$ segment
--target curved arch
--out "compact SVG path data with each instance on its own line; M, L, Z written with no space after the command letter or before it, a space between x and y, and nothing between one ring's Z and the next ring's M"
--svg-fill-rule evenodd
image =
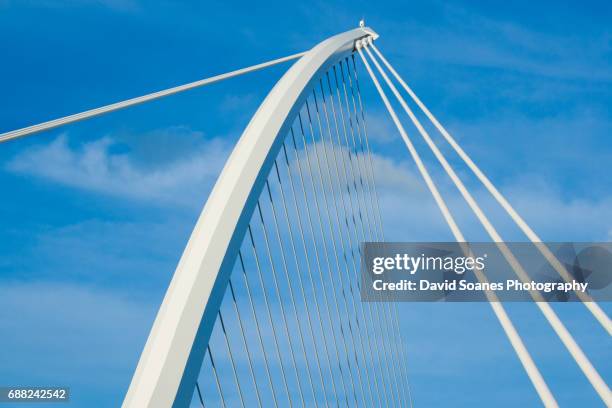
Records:
M189 405L204 355L232 268L256 203L275 158L282 144L282 138L296 114L311 84L319 74L354 50L354 42L366 36L378 37L376 33L366 27L341 33L320 43L308 52L288 70L269 93L252 118L228 159L199 217L173 276L155 320L123 403L123 407L183 407Z

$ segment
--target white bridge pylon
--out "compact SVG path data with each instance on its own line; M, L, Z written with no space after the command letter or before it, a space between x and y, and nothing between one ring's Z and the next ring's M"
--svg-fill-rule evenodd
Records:
M347 255L356 253L342 243L354 234L356 243L368 240L363 216L375 224L379 209L372 205L371 215L366 210L365 200L359 201L358 183L365 194L364 176L355 137L359 138L363 153L363 140L369 153L361 95L359 92L360 122L349 65L346 63L348 86L351 89L354 115L352 114L341 60L358 53L418 168L457 241L464 242L463 236L361 50L364 49L410 118L522 281L530 279L440 152L367 47L371 46L401 84L566 281L569 275L544 244L535 242L535 234L473 163L399 76L373 44L376 33L364 27L331 37L304 54L305 55L288 70L257 110L231 155L217 182L195 227L167 292L138 365L123 406L187 406L194 398L194 387L201 405L205 406L197 378L207 353L223 407L227 405L209 343L216 322L220 321L241 407L247 406L220 307L229 284L247 353L259 406L263 405L230 277L239 257L265 361L274 405L279 405L247 278L241 248L247 236L250 239L272 331L288 405L294 405L280 348L278 331L261 275L260 261L251 229L253 219L260 220L302 406L306 406L305 391L302 389L295 349L299 348L292 341L268 238L271 235L264 221L260 200L264 186L270 199L273 218L313 399L307 403L329 405L315 334L309 314L309 328L316 354L324 401L319 401L311 373L308 353L301 328L268 178L274 166L278 180L292 245L293 240L277 159L282 149L289 173L291 172L284 139L291 135L304 192L305 217L310 222L310 231L315 236L293 125L297 121L303 137L305 160L312 171L304 130L308 122L312 134L313 146L316 153L315 130L318 121L321 142L325 139L322 116L327 119L329 135L333 146L332 121L328 117L323 76L329 83L329 105L340 143L340 122L348 146L348 127L356 150L348 155L349 171L335 181L346 184L349 193L352 179L358 211L347 211L346 203L342 217L339 216L339 201L331 200L336 205L338 244L335 241L334 227L328 227L331 244L323 243L320 255L317 244L313 245L315 262L323 280L321 260L324 257L333 281L331 255L334 255L339 274L343 257L346 269L350 269ZM334 329L337 321L343 342L335 343L331 354L346 354L346 380L341 363L338 367L341 382L335 384L333 371L329 370L335 404L339 403L339 390L348 406L351 393L355 405L403 406L410 401L405 365L381 363L378 373L372 357L372 367L365 358L366 346L346 343L347 328L354 341L359 329L369 333L363 304L353 303L354 321L346 296L355 295L349 276L347 285L339 284L347 315L344 324L335 289L330 303L323 288L323 303L328 313L335 303L337 320L328 319L332 339L340 336ZM493 293L486 293L495 314L545 407L556 407L558 405L506 311ZM610 404L609 388L555 313L538 292L530 293L554 330L605 403ZM327 213L328 223L332 221L323 176L319 175L323 201L321 206L314 193L315 218ZM385 304L389 324L396 326L382 335L390 334L401 340L396 311ZM597 305L584 303L609 333L609 320ZM329 73L333 70L338 92L337 94L339 121L335 108ZM307 260L309 257L296 199L295 213ZM340 64L346 114L344 114L336 64ZM379 373L396 383L371 385ZM353 219L355 228L360 224L363 234L360 237L349 228L349 217ZM332 360L325 339L322 340L328 365ZM370 169L371 183L366 190L371 194L375 189L372 170ZM320 115L316 86L319 85L323 115ZM365 308L370 314L371 331L375 332L371 309ZM478 280L485 281L487 276L478 271ZM319 219L321 238L326 228ZM342 235L342 223L346 223L346 236ZM301 116L305 105L308 120ZM325 328L321 325L319 335L324 337ZM583 303L592 299L579 295ZM383 240L382 234L368 237ZM304 303L309 303L301 286ZM327 168L330 184L335 184ZM355 60L355 86L358 89ZM326 146L320 146L327 159ZM386 344L385 353L394 349ZM314 284L312 295L317 303ZM316 303L317 316L322 316ZM350 357L351 351L356 355L353 361ZM317 121L312 121L315 109Z
M367 36L378 37L376 33L367 28L359 28L331 37L310 50L293 65L276 84L254 115L231 154L195 226L169 286L140 359L124 402L123 407L181 407L190 404L215 321L242 243L259 198L285 138L300 108L319 79L332 66L353 53L356 41Z

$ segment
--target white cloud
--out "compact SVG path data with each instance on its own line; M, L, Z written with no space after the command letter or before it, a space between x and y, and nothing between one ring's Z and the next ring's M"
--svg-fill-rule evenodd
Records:
M118 144L111 136L86 143L79 147L70 146L67 135L61 135L48 144L33 147L21 152L6 164L6 169L12 172L41 178L71 187L87 190L94 192L140 200L149 200L182 205L201 205L206 193L212 186L229 153L229 146L220 139L207 140L181 152L180 156L174 153L174 160L163 164L144 163L128 153L113 151Z
M612 226L612 215L609 210L612 206L612 199L610 195L595 199L577 198L569 199L557 190L546 186L545 180L536 175L532 175L530 184L521 184L521 179L512 184L497 186L519 213L544 241L594 241L610 239L610 230ZM382 189L381 198L383 219L389 230L389 236L396 240L415 241L452 239L440 212L428 191L423 188L410 190L400 189ZM468 240L489 240L483 229L456 189L447 185L446 175L434 176L438 183L441 193ZM469 187L471 192L503 237L507 240L526 241L526 238L484 188L477 184L476 188ZM392 170L388 170L383 173L378 172L377 179L389 178ZM406 177L397 173L395 177Z
M141 159L129 153L116 153L113 149L116 143L112 138L106 137L75 148L71 147L66 136L61 136L49 144L32 148L19 154L7 164L7 169L17 173L39 177L68 186L114 196L147 201L153 200L174 205L202 205L210 188L215 181L229 153L229 145L219 140L211 140L190 145L170 154L171 158L161 165L144 165ZM608 240L612 219L608 209L612 202L612 198L604 192L593 197L567 196L564 191L541 174L522 166L524 172L499 184L510 201L544 240ZM389 237L402 240L452 239L437 207L411 161L374 154L372 158L383 215L388 226ZM436 163L428 163L430 170L460 224L466 231L467 239L486 238L477 221ZM493 222L499 225L503 236L524 239L508 218L491 199L470 173L460 173L469 186L474 185L473 192L490 214ZM328 169L336 183L338 176L334 165L327 169L324 159L326 150L329 159L335 158L327 143L308 147L311 160L320 157L325 181ZM318 164L313 160L313 175L318 186ZM565 158L566 165L573 156L580 160L580 154L575 152ZM459 133L474 133L474 128L463 127ZM301 149L302 166L306 169L307 161ZM546 155L556 154L557 149L548 149ZM339 158L347 154L344 148Z
M395 126L391 120L387 111L385 110L376 112L369 110L366 115L366 121L368 137L371 142L380 143L388 143L400 137Z
M388 157L376 154L371 154L371 162L367 155L360 152L355 154L351 148L351 155L349 159L349 149L345 146L340 146L326 142L319 142L308 145L308 150L300 149L299 161L304 174L312 174L318 182L320 172L322 172L324 183L328 182L330 175L334 183L346 183L346 175L352 182L354 173L361 172L364 182L370 179L370 165L375 174L385 175L377 181L377 188L384 190L389 189L393 190L398 189L411 193L416 189L421 189L419 180L415 178L404 161L395 161ZM298 164L289 148L289 155L292 165L292 171L298 172Z

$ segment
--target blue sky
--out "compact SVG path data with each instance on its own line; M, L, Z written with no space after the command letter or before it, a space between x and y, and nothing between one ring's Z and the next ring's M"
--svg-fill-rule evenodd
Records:
M0 1L0 132L9 130L304 50L333 34L354 27L362 16L381 36L378 46L545 241L612 240L612 112L612 57L611 6L603 2L418 2L384 2L234 3L148 2L136 0ZM0 146L0 363L0 384L70 384L75 395L75 406L114 406L121 401L156 311L197 215L229 152L261 100L286 69L285 65ZM414 399L419 406L491 406L537 405L537 397L486 304L403 304L400 308ZM363 81L377 173L387 176L379 180L388 239L411 241L443 241L452 239L369 83ZM597 396L532 305L507 306L561 405L599 406ZM580 304L554 306L607 381L612 375L609 339ZM412 128L408 128L469 239L486 240L486 235L439 170ZM447 148L460 173L508 241L525 239Z

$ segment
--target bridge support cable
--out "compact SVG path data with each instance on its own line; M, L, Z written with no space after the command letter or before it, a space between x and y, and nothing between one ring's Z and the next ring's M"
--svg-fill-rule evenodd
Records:
M315 298L318 291L321 294L323 299L323 303L332 341L330 342L334 347L333 351L337 357L337 363L347 407L351 386L352 384L352 395L357 405L356 389L350 366L350 359L346 354L347 370L345 374L342 363L343 360L338 343L340 338L336 331L336 326L333 319L329 300L324 285L320 291L315 288L314 282L311 282L313 286L313 293ZM307 187L304 178L304 174L307 170L303 166L298 149L293 128L291 128L291 139L299 180L302 193L303 203L310 235L313 239L312 244L316 266L317 266L318 278L321 283L326 282L323 275L322 254L315 239L316 235L313 218L314 210L310 211L313 200L310 200L306 192ZM349 379L351 384L347 384ZM321 216L318 216L319 221Z
M355 251L359 249L359 240L353 243L349 221L351 217L348 212L342 189L337 185L339 192L335 191L334 186L339 183L334 183L330 168L336 168L336 181L342 181L338 167L338 162L346 156L341 154L340 159L336 158L336 147L332 140L331 127L322 81L320 85L322 107L325 114L327 132L330 141L329 145L325 143L323 127L316 92L313 95L319 130L321 148L316 151L322 151L325 165L320 165L321 168L326 168L329 182L329 194L333 199L338 237L346 267L344 276L339 276L343 285L352 299L352 303L357 331L362 336L368 339L370 350L375 350L370 338L363 303L358 300L359 291L354 290L352 282L358 276L358 268L359 258ZM370 382L374 377L374 385L378 392L378 400L381 405L381 392L372 352L366 353L362 339L360 339L361 353L363 364L366 368L366 376ZM348 271L353 271L356 276L351 276ZM350 188L347 182L347 191L350 195ZM369 362L364 358L367 354L370 358ZM370 370L367 370L367 365L371 363ZM342 208L337 202L342 201ZM346 226L346 236L343 232L345 228ZM348 242L345 248L344 242ZM370 314L370 323L372 319Z
M231 279L228 283L230 293L232 300L232 304L237 317L242 341L246 354L252 381L255 389L257 402L259 407L262 408L263 406L262 401L261 394L258 383L253 364L253 360L250 349L245 332L245 330L241 314L239 309L237 300L236 296ZM198 392L201 400L201 393L198 387Z
M83 120L161 98L235 77L276 65L302 57L307 52L302 52L240 69L163 90L92 109L82 112L59 118L23 128L3 133L0 133L0 143L23 137Z
M305 406L305 399L298 367L294 342L290 333L287 315L281 293L278 275L273 257L271 246L271 241L266 223L263 216L261 198L257 205L257 211L263 232L266 251L271 273L274 291L280 310L281 322L282 320L285 335L288 341L290 354L298 387L298 392L303 406ZM281 249L280 255L283 261L284 268L286 268L286 262L284 258L284 254ZM269 194L270 193L268 181L265 182ZM272 315L270 315L271 324L274 324ZM314 395L314 387L313 390L313 398L317 398ZM290 299L294 302L293 295ZM308 371L311 369L308 364ZM273 211L276 211L273 205ZM270 202L272 198L270 194ZM306 352L304 351L304 357Z
M360 164L361 161L356 147L353 121L351 116L345 80L344 70L341 61L339 70L334 70L338 107L343 127L344 140L346 144L352 174L354 175L353 184L355 191L355 204L359 215L358 219L361 226L361 239L364 241L374 238L368 208L366 204L365 191L363 179L364 179ZM383 355L390 369L390 383L395 391L393 395L398 405L401 405L401 396L399 382L401 377L397 370L395 359L391 358L392 354L392 346L391 348L392 337L389 333L388 328L389 322L388 303L376 303L375 305L380 311L380 317L386 321L381 327L382 346L384 351ZM347 128L345 118L345 108L348 121L348 131ZM344 97L342 99L340 88L343 90L342 94ZM343 81L341 86L338 77ZM360 282L357 276L356 282Z
M418 97L396 71L372 42L372 48L383 63L419 107L425 114L455 151L483 184L491 194L510 216L516 224L536 247L544 257L562 278L567 282L572 282L572 276L536 233L530 227L495 186L489 179L480 169ZM581 291L575 291L577 296L607 332L612 336L612 321L596 302L592 299L590 295Z
M221 385L218 373L212 354L210 347L211 346L207 346L207 353L209 357L214 377L216 386L222 403L223 408L227 408L227 406L224 395Z
M330 407L329 403L323 371L321 367L321 358L316 340L316 336L308 300L303 282L303 274L306 273L310 274L310 265L308 260L306 260L308 271L304 271L300 264L295 242L295 235L293 229L293 223L290 221L287 200L277 162L278 158L274 163L274 168L280 193L285 222L291 247L297 275L296 280L298 283L299 291L306 315L306 319L308 330L314 351L315 359L319 376L322 393L324 398L325 406ZM333 394L337 395L335 388L335 383L331 375L333 390ZM302 239L304 254L307 254L304 238ZM316 311L320 322L321 317L317 306ZM296 310L296 320L300 328L299 321ZM298 219L299 228L301 229L301 220ZM296 213L299 218L299 212L296 205ZM299 233L303 238L303 231ZM307 364L309 360L305 356ZM315 405L318 400L315 399ZM286 278L290 281L289 277Z
M336 84L336 88L338 99L338 108L343 125L343 133L349 155L349 159L353 173L355 176L354 182L357 207L359 210L359 219L361 226L361 230L364 237L370 234L370 228L372 224L366 202L363 171L362 172L360 156L357 150L357 146L355 136L355 126L349 103L343 61L338 64L338 69L334 69L334 77ZM340 83L338 78L342 79Z
M403 108L442 166L502 254L522 282L527 283L531 281L530 277L518 260L514 255L466 187L422 126L394 85L390 80L374 56L367 47L364 47L370 58L381 74ZM550 305L538 291L530 290L529 293L542 313L598 394L607 405L612 405L612 395L607 385L582 350Z
M223 319L221 311L219 311L218 316L221 328L223 333L224 341L231 365L233 375L237 389L241 407L245 408L245 404L244 397L242 389L236 367L236 362L235 362L227 332Z
M205 408L205 404L203 398L198 381L196 381L196 389L201 408Z
M369 226L370 240L384 241L384 233L379 211L379 207L375 207L374 202L374 191L373 168L368 169L368 162L372 163L371 154L365 132L365 123L363 129L364 133L362 134L355 96L349 58L345 58L346 72L346 76L351 95L352 105L352 111L348 105L348 95L346 99L347 103L347 111L352 113L356 131L357 139L353 138L354 142L355 156L361 164L361 168L362 180L366 180L361 184L364 200L370 205L363 205L369 222ZM397 312L395 303L392 305L386 301L382 307L386 308L386 313L387 323L385 326L388 332L389 346L395 356L400 355L400 345L403 345L399 329L399 322L393 311ZM403 368L402 362L396 358L392 358L393 364L396 371L396 380L399 384L401 389L406 400L410 401L407 379L407 373ZM347 89L343 71L341 65L341 71L346 96ZM364 145L364 138L366 141L367 151ZM354 54L351 57L354 65ZM357 282L359 282L359 276L357 276ZM399 380L403 378L403 382Z
M333 200L328 198L328 189L324 180L324 166L329 174L329 168L321 164L323 154L327 156L327 146L323 144L318 144L315 129L313 125L313 116L308 99L305 103L310 139L312 148L308 149L306 143L304 148L308 157L308 150L312 151L314 169L310 169L312 175L317 173L318 177L323 206L325 210L330 239L338 276L333 276L333 269L330 269L330 282L337 282L336 286L331 284L332 291L340 292L345 312L346 321L352 341L352 353L354 358L364 405L369 406L365 401L366 389L370 400L370 407L374 405L371 385L373 381L366 367L362 336L361 336L359 319L356 308L350 309L347 297L353 295L353 291L348 292L345 287L346 283L341 275L342 269L348 274L349 265L342 238L336 239L339 234L338 228L334 228L337 224L333 222L331 201L333 202L337 218L337 203L332 195ZM316 100L315 87L313 87L312 95L316 113L319 133L319 138L322 138L322 126ZM340 257L344 261L341 267ZM352 326L352 319L356 325ZM361 351L357 350L361 345ZM363 386L364 382L367 387Z
M332 85L329 71L326 76L327 84L327 88L329 92L329 102L334 123L335 133L342 167L345 185L350 216L350 220L354 228L347 227L354 238L353 245L357 246L359 252L359 236L366 237L363 228L359 228L358 225L363 225L356 220L361 220L360 214L360 210L357 205L357 201L356 180L351 169L352 154L348 146L347 138L345 138L346 145L342 140L337 112L341 110L340 106L336 109L334 100L334 96L338 96L338 89L337 82L335 87L336 93L332 89ZM386 358L386 341L382 328L382 322L380 318L375 320L379 326L373 330L376 336L379 346L374 348L379 354L379 364L385 366L386 378L382 382L390 385L385 391L385 397L387 406L391 405L395 406L397 403L392 392L392 386L394 379L390 367L388 358ZM360 229L363 234L358 234Z
M355 254L355 248L351 240L351 231L349 221L350 217L347 208L342 189L344 182L338 169L338 160L336 156L336 147L332 137L331 124L326 105L326 101L322 79L319 83L320 95L320 104L317 97L316 86L313 90L313 97L320 137L319 142L324 158L323 165L319 165L320 168L325 167L329 188L329 194L332 198L335 211L335 223L344 260L346 280L339 275L340 282L347 282L352 299L361 350L361 355L370 387L373 382L376 391L378 406L382 406L382 394L378 374L375 370L376 366L371 352L374 348L365 316L363 303L359 301L358 293L353 290L352 281L353 277L349 275L349 270L356 271L358 259ZM370 388L371 403L374 407L374 398L372 389ZM325 120L321 119L320 106L323 111ZM364 343L364 338L368 341L367 353ZM323 128L323 120L326 125L327 133ZM325 134L329 136L329 141L325 141ZM337 171L332 176L332 167ZM367 362L365 356L369 357Z
M369 180L369 193L372 200L371 206L376 217L379 234L378 240L384 242L384 230L381 215L380 202L374 178L374 173L372 156L369 141L365 117L365 111L363 105L354 52L351 57L353 69L354 80L359 108L359 114L355 113L358 123L360 116L363 133L363 138L361 148L362 153L366 161L367 177ZM401 356L399 363L403 373L404 383L404 388L407 393L404 397L410 402L410 406L414 406L410 390L408 371L406 365L407 356L403 352L405 349L405 343L401 334L397 304L393 303L390 307L394 310L392 318L397 341L395 342L397 355ZM351 85L351 90L354 99L355 92ZM350 66L348 69L350 79ZM363 143L365 141L365 150Z
M280 249L279 253L280 255L287 284L291 304L299 338L304 360L306 365L307 376L312 394L313 399L315 406L318 406L317 398L312 377L311 369L304 338L297 309L297 303L295 299L292 282L285 254L285 247L282 240L279 226L276 206L273 199L269 181L266 181L266 188L271 207L273 223L276 236ZM284 310L280 296L280 291L276 285L279 296L281 310ZM287 331L287 335L290 339L288 325L285 317L285 326Z
M335 262L335 269L339 274L341 269L339 258L339 250L332 225L331 213L322 176L323 170L320 164L319 149L316 144L308 98L305 103L306 115L308 122L307 133L302 126L302 137L308 172L310 173L311 186L321 226L325 223L328 228L320 231L324 238L323 244L328 262L328 282L338 282L338 285L329 285L339 321L344 316L344 325L341 321L340 328L345 340L344 344L346 352L354 362L354 369L359 387L362 404L367 405L365 400L366 396L362 371L356 348L358 343L351 321L351 315L346 300L346 296L340 280L333 275L334 268L328 258L332 258ZM310 134L312 142L309 149L307 142L306 133ZM339 297L337 291L341 293L343 302L338 301ZM313 182L315 178L319 181L316 187ZM341 310L341 303L344 307L344 314ZM324 236L329 232L328 238ZM334 257L328 255L330 252ZM331 245L326 244L331 241ZM346 341L347 337L351 341Z
M362 306L358 310L356 303L362 303L357 301L353 295L359 293L353 289L352 281L357 278L357 286L359 277L357 268L358 260L356 262L355 252L351 250L351 259L353 268L351 269L346 258L345 261L347 266L346 273L348 285L348 292L353 299L353 308L356 318L356 325L358 332L366 322L359 319L360 313L362 318L365 317ZM355 179L363 180L364 176L363 168L360 164L360 158L355 148L354 137L353 120L350 115L350 110L347 110L347 116L349 120L349 124L351 129L351 140L353 140L352 144L347 145L347 151L352 153L352 157L356 166L351 168L357 172ZM319 151L322 151L327 163L328 176L331 182L331 174L328 169L332 166L327 155L328 150L325 145L322 137L323 133L322 125L320 120L318 104L315 91L314 99L321 138L321 143L323 148L314 150L320 155ZM366 206L360 205L360 210L365 216L360 221L364 221L363 225L368 225L372 222L365 222L365 220L369 220L369 208ZM343 249L343 253L347 256L349 256L343 245L343 236L338 240ZM361 189L361 192L358 188L357 194L361 194L365 199L365 190ZM338 207L337 201L334 201L334 207L338 218ZM337 222L339 226L338 233L341 234L341 222L337 217ZM329 118L327 116L328 124L327 122L328 131L331 137ZM355 277L349 276L349 270L355 271ZM342 67L343 61L339 63L341 73L343 69ZM355 247L359 250L359 243L357 240ZM357 199L357 203L364 204L365 202ZM322 93L322 101L325 101L324 93ZM346 91L345 84L343 80L343 87ZM345 220L345 225L348 221L348 216ZM347 239L350 239L350 235L347 235ZM345 92L345 101L347 101L346 96ZM397 404L401 403L398 399ZM359 186L360 182L355 185ZM362 182L360 186L364 186ZM330 189L334 189L330 185ZM348 191L350 194L350 186ZM325 110L327 111L324 103ZM333 192L331 195L334 196ZM369 375L368 372L365 373Z
M256 307L254 302L251 288L247 274L243 257L241 250L238 251L238 259L241 269L247 294L247 296L255 325L258 340L264 361L264 364L275 408L278 408L278 399L271 372L269 358L265 348L262 333L262 329L257 316ZM233 286L230 279L230 288L233 294Z
M281 352L281 348L279 344L279 334L275 322L270 303L270 297L264 281L263 272L263 267L255 242L252 230L251 224L248 225L248 233L256 267L258 280L262 291L265 308L270 324L274 346L281 373L281 376L290 407L293 406L293 401L288 383L287 372ZM304 405L303 397L299 380L299 376L297 373L297 366L295 363L295 358L293 354L293 350L291 350L292 361L296 370L296 375L298 382L298 387L303 405ZM257 203L257 208L259 208L259 203Z
M329 247L324 226L325 215L321 208L322 207L327 210L327 206L323 206L319 199L318 189L314 182L315 174L307 144L303 122L301 113L298 113L298 119L301 137L304 144L304 152L306 167L299 166L299 158L296 145L294 144L299 167L301 172L307 173L310 183L309 187L313 197L312 201L315 206L315 213L318 220L317 224L319 233L321 238L323 251L328 279L325 279L321 274L321 282L334 282L332 263L330 253L335 254ZM343 349L347 362L347 369L351 382L355 403L359 406L358 397L360 394L363 405L366 406L363 382L360 376L359 367L355 358L356 365L351 364L352 357L349 348L349 340L355 341L349 321L343 319L336 292L333 285L323 285L322 292L325 298L328 291L331 291L332 307L335 312L334 317L337 318ZM339 263L336 261L337 269L339 271ZM347 339L350 333L351 339ZM333 330L335 325L331 325ZM328 286L332 286L330 290Z
M352 238L356 231L356 225L351 223L354 218L347 205L346 194L350 195L350 185L346 171L341 172L340 167L346 170L342 146L335 143L332 136L331 121L327 105L328 98L325 97L325 90L322 78L319 83L321 106L323 110L326 125L328 141L325 141L321 130L321 146L329 145L329 149L324 149L326 166L331 190L337 212L343 213L337 221L339 231L345 231L345 235L341 233L340 243L346 242L354 270L359 259L355 252L359 245L358 240L353 242ZM385 406L389 407L389 401L381 386L379 381L385 378L381 366L374 361L373 353L381 350L372 343L372 337L370 333L374 331L370 309L368 307L370 328L368 328L365 317L363 326L370 351L368 355L378 399L378 406L382 406L384 397ZM365 315L363 302L353 299L360 305L362 317ZM328 86L330 104L334 102L331 93L331 85ZM317 115L319 119L319 105L314 93ZM335 128L338 135L337 122L334 115ZM330 170L335 169L334 176ZM350 286L352 277L348 279ZM377 374L376 367L380 370ZM383 361L379 357L378 362Z
M330 379L333 394L336 398L336 405L338 405L340 393L336 385L335 376L333 372L332 358L329 349L328 344L336 341L333 337L329 339L329 332L324 329L323 323L324 321L319 302L313 276L311 261L303 225L305 221L302 218L300 209L298 203L299 201L297 196L290 163L285 144L283 142L282 151L284 156L280 160L285 163L288 176L292 199L300 237L301 239L304 258L306 264L306 268L305 272L308 280L317 317L316 321L319 323L318 328L320 330L322 342ZM345 397L345 401L348 407L347 393L342 372L342 366L338 364L341 382ZM278 171L278 166L276 160L275 165L279 179L279 186L282 186L280 175ZM315 254L315 263L319 269L318 254ZM313 346L317 349L315 337L313 330ZM307 218L308 220L310 217L308 208L306 206ZM325 390L324 382L322 379L322 385L325 395L327 394ZM306 299L303 283L301 287ZM291 225L287 218L288 227ZM309 306L305 300L306 307Z
M461 244L466 242L464 237L432 179L428 171L402 125L365 56L362 50L368 43L358 42L357 50L382 100L416 164L418 169L456 240L460 245L467 257L470 253L469 249L466 244ZM558 405L550 390L509 317L494 293L486 290L485 294L494 312L513 348L544 405L548 407L557 407ZM486 279L483 274L477 274L477 278L482 282Z
M373 194L372 198L374 202L371 204L375 214L379 233L379 239L384 241L384 230L381 215L380 202L375 182L372 156L369 141L365 117L365 111L360 88L356 62L355 61L355 55L352 53L351 58L353 70L354 80L359 108L359 114L356 113L358 122L361 117L361 122L363 133L363 140L365 143L365 152L362 145L362 152L366 160L367 176L369 180L370 190L370 194ZM355 93L352 87L352 93Z

